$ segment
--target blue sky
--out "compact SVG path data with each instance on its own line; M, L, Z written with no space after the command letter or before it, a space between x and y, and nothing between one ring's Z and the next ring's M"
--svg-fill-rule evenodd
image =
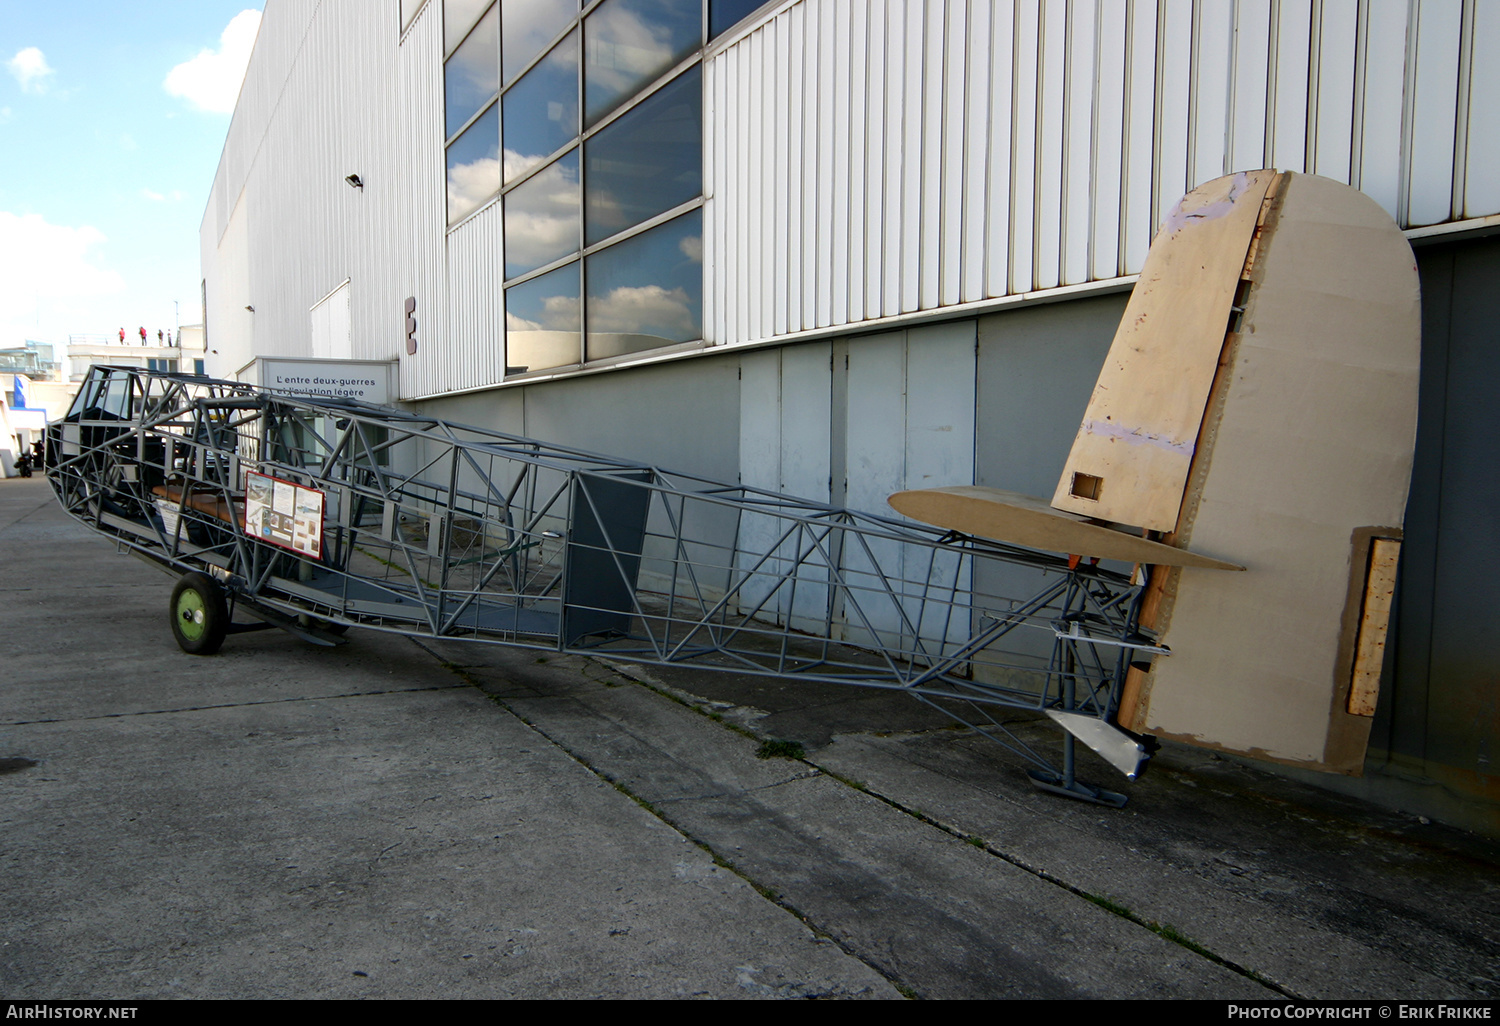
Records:
M199 228L263 0L179 0L175 2L121 3L116 0L0 0L0 348L20 344L26 338L64 342L69 334L103 334L146 327L150 335L174 325L174 299L181 302L180 324L200 321Z

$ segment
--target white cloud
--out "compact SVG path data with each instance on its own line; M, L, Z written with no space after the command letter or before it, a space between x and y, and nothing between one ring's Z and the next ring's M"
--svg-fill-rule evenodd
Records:
M448 170L447 189L449 219L453 220L463 216L475 209L500 189L500 160L494 157L484 157L467 164L452 165Z
M6 65L11 74L17 81L24 92L45 92L47 78L55 72L48 65L42 51L35 47L28 47L19 51Z
M565 158L542 171L523 187L512 192L507 202L505 221L506 260L507 265L535 267L574 251L578 246L580 192L576 166Z
M0 210L0 346L20 345L36 323L38 303L45 303L52 312L69 301L117 295L125 291L125 283L119 273L95 265L90 252L106 241L102 233L90 226L70 227L50 224L37 214L18 215Z
M162 85L168 94L185 98L200 110L216 113L231 113L234 108L261 20L261 12L246 9L235 16L222 33L218 52L204 48L197 56L172 68Z
M166 198L163 194L154 191L148 188L142 188L141 195L146 199L155 202L164 202Z
M669 65L672 59L672 29L670 25L652 23L648 17L620 4L607 5L590 17L592 42L589 46L590 73L597 88L602 87L612 94L623 94L643 79Z
M686 236L679 242L679 249L693 263L701 264L703 259L703 241L701 236Z
M628 333L649 334L669 338L690 339L698 336L699 331L692 315L686 290L680 288L668 290L656 285L635 287L618 287L602 298L591 298L589 308L589 331L595 333Z

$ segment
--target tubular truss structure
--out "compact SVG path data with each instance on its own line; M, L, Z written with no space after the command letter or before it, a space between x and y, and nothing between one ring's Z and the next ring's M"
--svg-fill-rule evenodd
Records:
M354 401L277 394L236 383L126 368L94 367L66 419L49 433L48 477L68 513L169 573L207 572L220 581L232 607L318 643L335 643L346 626L903 691L939 708L1025 757L1039 786L1117 805L1123 797L1080 784L1072 775L1075 734L1133 778L1148 753L1111 723L1127 666L1160 651L1136 629L1139 589L1127 574L1064 556L1022 549L747 487L703 479ZM1054 766L1002 725L1007 710L1041 711L1065 727L1062 766Z

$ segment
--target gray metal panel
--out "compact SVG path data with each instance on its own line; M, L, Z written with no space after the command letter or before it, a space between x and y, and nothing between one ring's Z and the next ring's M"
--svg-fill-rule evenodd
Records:
M1494 749L1500 729L1500 674L1493 640L1500 635L1500 605L1489 599L1492 586L1489 571L1500 548L1495 511L1500 508L1500 482L1492 471L1495 445L1490 413L1500 373L1494 326L1500 319L1500 238L1423 248L1417 252L1424 297L1422 388L1417 447L1396 611L1394 679L1387 677L1375 727L1376 747L1386 747L1397 770L1420 770L1460 791L1500 799L1500 752Z
M1030 308L979 318L976 400L978 433L974 483L1030 495L1050 496L1056 485L1128 297L1121 295Z
M593 452L607 452L621 459L660 463L685 472L733 480L739 465L738 423L741 418L737 359L729 355L712 358L525 386L525 435Z

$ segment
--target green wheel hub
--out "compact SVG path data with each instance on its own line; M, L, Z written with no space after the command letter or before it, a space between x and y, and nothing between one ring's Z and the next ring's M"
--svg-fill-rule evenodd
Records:
M183 590L177 600L175 612L179 622L178 627L183 636L193 641L201 640L206 632L206 619L205 605L202 595L196 590L189 588Z

